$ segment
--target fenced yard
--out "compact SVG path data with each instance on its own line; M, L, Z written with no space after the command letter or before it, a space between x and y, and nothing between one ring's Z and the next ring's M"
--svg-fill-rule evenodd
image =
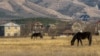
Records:
M56 37L56 39L51 39L51 37L46 36L42 39L39 38L35 40L30 38L31 37L21 38L0 38L0 56L100 56L100 36L93 36L93 39L92 46L88 46L88 42L87 39L83 40L83 46L81 46L81 45L77 47L76 41L75 44L76 45L72 46L71 47L70 42L72 38L72 36L64 37Z

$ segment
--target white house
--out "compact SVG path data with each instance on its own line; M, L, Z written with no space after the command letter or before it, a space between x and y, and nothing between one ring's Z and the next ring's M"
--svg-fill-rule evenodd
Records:
M20 25L17 24L12 22L10 22L0 25L0 36L20 36L20 30L21 32L20 28Z

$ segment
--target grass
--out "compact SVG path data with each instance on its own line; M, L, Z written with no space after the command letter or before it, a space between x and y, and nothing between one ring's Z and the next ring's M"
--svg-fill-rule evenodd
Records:
M70 43L72 36L69 36L65 38L66 37L57 37L57 38L52 40L51 37L49 37L45 36L44 39L39 39L39 38L35 40L34 39L30 39L30 37L24 38L0 38L0 56L100 56L100 36L93 36L93 41L92 46L88 46L88 42L87 40L83 40L83 46L81 46L81 45L77 47L77 46L76 42L74 46L70 46Z

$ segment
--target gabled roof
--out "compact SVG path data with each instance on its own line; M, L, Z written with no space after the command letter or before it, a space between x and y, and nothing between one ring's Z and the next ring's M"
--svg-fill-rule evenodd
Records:
M17 24L12 22L8 22L8 23L1 24L0 26L21 26Z
M96 22L99 23L100 23L100 21Z
M66 30L62 33L73 33L73 31L71 30Z
M34 25L44 25L40 22L34 22Z

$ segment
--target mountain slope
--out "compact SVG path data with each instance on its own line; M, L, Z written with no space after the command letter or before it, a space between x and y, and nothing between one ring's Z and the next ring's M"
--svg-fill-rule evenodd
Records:
M12 19L17 18L15 19L19 18L23 18L36 17L48 17L59 18L63 20L64 18L64 20L67 19L72 19L73 15L81 14L81 13L85 12L89 15L91 16L89 17L100 17L99 14L100 16L100 12L99 7L100 1L98 0L0 0L0 19ZM95 7L97 4L98 9ZM75 15L74 17L76 17Z
M12 16L26 17L24 18L28 17L26 18L31 17L54 17L59 18L72 19L68 16L66 16L54 10L46 8L43 7L33 3L27 0L2 0L0 3L0 9L5 9L6 11L7 12L3 15L6 16L4 15L8 13L9 10L11 15ZM7 5L3 7L1 4L5 5ZM9 9L7 9L8 6ZM4 12L3 10L2 12ZM2 18L2 17L1 16L1 18Z
M68 15L68 16L73 16L74 14L81 13L84 11L84 12L87 12L91 17L100 17L99 15L100 15L100 10L96 9L95 6L98 5L98 8L100 3L100 2L97 3L97 0L42 0L41 2L39 0L33 1L33 0L29 0L35 3L36 2L36 4L40 5L39 5L47 8L49 8L57 11L60 12L61 14ZM90 6L89 4L94 5L94 6ZM36 1L37 1L37 2ZM39 2L38 1L39 1Z

